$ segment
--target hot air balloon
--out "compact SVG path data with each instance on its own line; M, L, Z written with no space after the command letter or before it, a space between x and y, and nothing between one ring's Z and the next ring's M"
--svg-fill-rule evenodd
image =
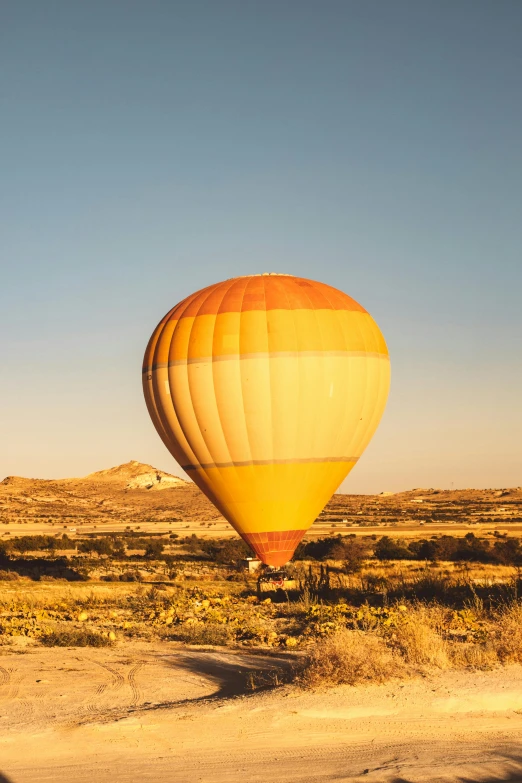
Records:
M143 363L144 394L151 419L169 452L265 564L280 567L290 560L300 540L358 460L374 434L385 407L390 381L389 355L382 333L368 312L352 298L329 285L289 275L269 274L233 278L207 287L182 300L158 324L148 344Z

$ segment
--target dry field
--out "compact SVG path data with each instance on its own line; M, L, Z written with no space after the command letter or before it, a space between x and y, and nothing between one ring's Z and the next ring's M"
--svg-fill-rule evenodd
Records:
M158 470L151 466L133 461L117 467L97 472L83 478L49 480L9 477L0 482L0 539L13 535L44 533L52 534L73 528L82 533L105 531L121 532L127 529L227 537L234 537L235 533L207 499L192 483ZM396 494L366 495L335 495L317 519L309 535L313 537L341 532L352 532L357 535L372 532L381 533L383 527L393 529L393 534L398 536L423 529L438 532L451 528L452 532L464 534L467 530L522 532L522 488L489 490L454 490L418 489Z
M518 579L514 568L476 564L465 569L455 563L432 567L410 562L364 565L358 574L332 573L329 598L311 590L309 565L317 583L322 564L301 564L309 580L298 595L256 599L251 581L204 580L179 583L82 582L13 580L3 582L0 607L0 769L10 783L63 783L67 781L156 781L160 783L278 783L282 780L298 783L365 781L404 783L475 781L516 781L522 779L522 604L517 599ZM403 597L427 588L438 594L425 599Z
M284 656L270 657L244 652L177 649L167 642L131 642L109 648L54 649L31 647L22 654L13 650L1 656L0 770L11 783L65 783L69 781L198 783L313 783L365 781L376 783L436 783L518 781L522 775L522 667L513 665L482 672L432 670L409 680L393 679L385 683L310 690L287 685L268 690L249 691L248 673L277 665L282 670L286 663Z
M256 595L255 578L224 566L195 579L194 564L189 564L194 578L188 580L181 569L171 581L165 580L162 562L149 561L149 581L132 582L115 580L114 570L117 566L107 559L104 567L110 574L111 582L77 581L50 578L34 582L25 576L4 580L0 597L0 646L26 645L103 647L135 640L225 646L232 649L279 650L297 653L292 675L297 681L314 680L304 672L318 667L317 655L330 656L332 638L342 638L341 647L348 649L348 639L356 639L356 646L368 658L382 650L390 672L415 673L414 666L485 669L498 665L522 661L522 604L519 599L522 582L517 568L486 564L427 564L413 561L375 563L367 560L356 573L344 573L340 564L301 562L293 566L297 589L288 594L281 590ZM321 672L322 681L351 682L383 678L384 674L352 674L348 658L346 675L338 662L329 676Z
M0 770L11 783L78 780L175 782L386 781L522 781L522 561L521 490L443 492L418 490L389 497L335 496L299 550L291 567L296 590L257 594L255 577L237 568L247 550L194 486L136 462L82 479L57 482L10 478L0 485L0 737Z
M69 781L154 781L160 783L249 783L373 781L392 782L516 781L522 779L522 605L517 599L520 582L516 568L483 564L427 564L411 562L365 563L358 573L341 573L339 565L318 563L300 563L302 587L295 595L256 599L253 580L229 581L231 570L223 565L221 578L179 578L169 582L32 581L27 577L2 581L0 609L0 770L10 783L65 783ZM158 579L163 563L150 561L149 579Z

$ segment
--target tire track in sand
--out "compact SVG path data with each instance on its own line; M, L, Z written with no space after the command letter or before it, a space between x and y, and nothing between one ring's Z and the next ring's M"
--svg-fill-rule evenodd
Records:
M119 672L108 664L90 659L86 659L90 662L101 668L110 674L110 679L97 686L95 694L98 699L108 690L115 692L119 691L123 686L125 682L124 676ZM100 707L96 701L87 702L86 708L89 713L96 714L100 712Z
M8 670L1 666L0 667L0 687L2 687L8 685L10 681L10 674Z
M24 677L23 673L18 673L16 668L12 667L0 667L0 687L5 688L2 694L2 700L5 706L11 711L10 719L17 721L24 721L31 717L34 712L34 706L30 698L24 693L20 696L20 687Z
M129 670L127 677L128 682L131 688L132 694L131 706L135 707L142 701L143 695L136 680L136 676L138 672L143 666L147 662L143 661L139 661Z

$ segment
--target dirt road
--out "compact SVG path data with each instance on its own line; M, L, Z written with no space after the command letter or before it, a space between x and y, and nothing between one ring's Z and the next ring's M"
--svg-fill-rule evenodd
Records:
M0 771L10 783L84 783L128 783L147 780L162 783L318 783L329 781L435 782L440 781L522 781L522 667L515 666L486 673L447 673L379 686L345 687L318 693L303 692L289 687L252 694L246 690L250 671L288 665L288 658L213 651L182 651L168 644L134 643L111 649L45 649L34 647L18 653L0 647Z

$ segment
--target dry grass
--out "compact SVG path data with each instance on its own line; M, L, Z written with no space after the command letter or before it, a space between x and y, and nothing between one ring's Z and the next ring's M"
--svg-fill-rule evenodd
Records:
M392 677L422 673L434 669L471 669L482 670L509 663L522 663L522 604L516 602L503 607L490 617L484 612L468 610L464 616L473 630L459 638L453 638L448 630L453 618L448 609L439 605L409 607L402 621L392 626L380 626L371 631L351 631L341 628L317 643L314 649L306 658L295 677L295 681L304 687L333 686L341 684L355 684L366 681L381 682Z
M404 661L388 647L383 639L375 634L343 629L320 641L309 655L297 674L296 681L306 687L328 686L346 684L353 685L364 682L382 682L405 673L406 669Z
M367 560L360 572L353 574L340 574L335 578L340 588L356 591L375 590L387 593L418 588L432 584L436 592L445 585L449 587L459 584L487 587L513 584L519 573L515 567L492 564L451 562L429 563L423 561L396 561L378 562L374 560ZM332 561L333 566L339 566L340 563Z
M522 604L518 603L506 607L500 611L497 617L498 629L497 633L493 638L493 644L496 655L498 659L501 663L522 663Z
M437 607L427 607L421 606L407 614L404 621L395 628L390 639L406 663L416 666L431 666L443 669L448 667L450 663L448 652L448 645L438 630L442 621Z
M256 600L240 582L173 584L28 582L24 579L2 583L0 602L0 643L10 644L15 636L33 637L36 643L71 646L109 643L108 636L112 631L120 645L128 638L164 638L195 644L278 648L290 652L299 652L304 665L294 674L299 684L309 686L381 682L387 678L440 669L484 669L511 663L522 663L522 604L516 570L499 566L463 566L453 563L430 565L413 562L366 566L359 574L339 575L349 589L343 591L334 582L332 590L321 593L305 586L300 595L282 603Z
M456 645L448 646L448 653L451 668L461 669L484 670L492 668L499 665L499 660L494 647L490 644L480 644L465 642Z
M52 607L57 604L66 603L82 605L95 605L114 604L125 600L127 596L136 594L139 589L144 590L133 583L88 584L82 583L63 583L29 582L24 580L2 584L0 599L0 609L11 606L13 603L24 604L34 607Z
M200 625L194 625L182 626L174 633L169 634L170 638L183 641L189 644L200 645L225 646L231 642L232 635L228 626L213 622Z
M111 645L111 641L108 637L96 632L82 629L78 630L74 629L62 630L54 631L41 637L40 641L44 645L50 647L84 647L88 646L93 647L102 647Z

